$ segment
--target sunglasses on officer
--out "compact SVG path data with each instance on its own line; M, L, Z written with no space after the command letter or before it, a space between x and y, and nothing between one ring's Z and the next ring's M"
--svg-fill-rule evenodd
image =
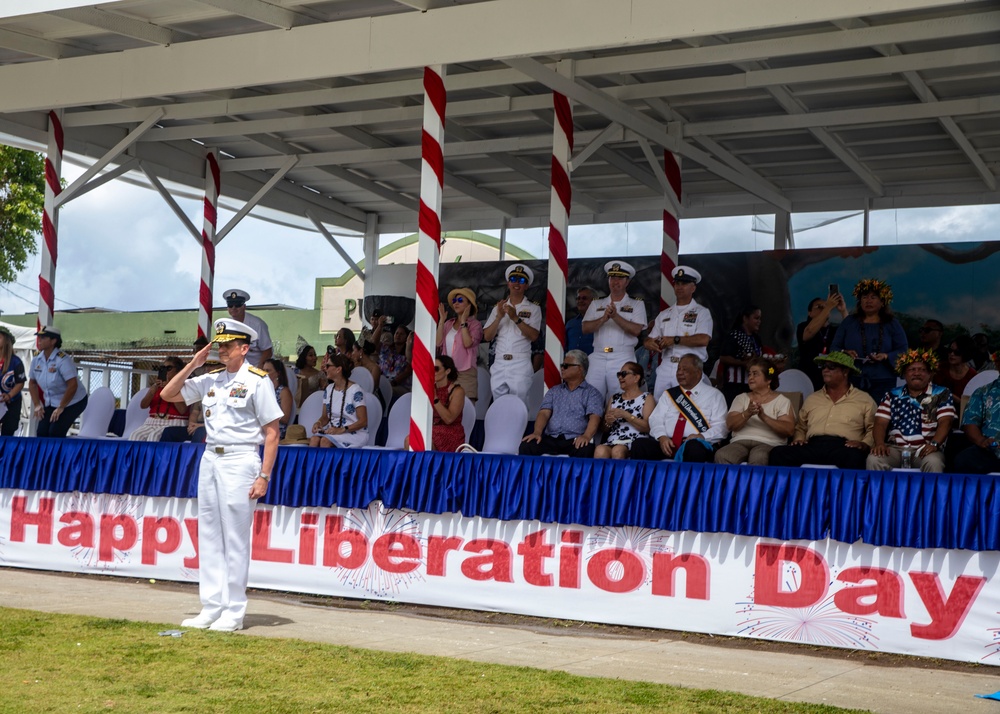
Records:
M508 277L508 282L514 284L527 284L527 278L523 276L517 276L511 275L513 276Z

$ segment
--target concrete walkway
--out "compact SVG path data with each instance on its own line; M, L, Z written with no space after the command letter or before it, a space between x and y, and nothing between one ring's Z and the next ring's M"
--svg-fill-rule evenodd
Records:
M822 703L877 712L1000 713L1000 702L977 699L972 696L1000 690L1000 669L989 667L964 672L870 665L836 658L698 645L678 639L668 632L650 639L542 631L397 614L316 607L257 592L251 596L250 610L242 636L282 637L372 649L444 656L480 662L551 668L578 675L640 680L696 688L719 689L784 700ZM0 603L8 607L178 625L181 620L199 611L196 586L163 585L127 579L97 578L0 568Z

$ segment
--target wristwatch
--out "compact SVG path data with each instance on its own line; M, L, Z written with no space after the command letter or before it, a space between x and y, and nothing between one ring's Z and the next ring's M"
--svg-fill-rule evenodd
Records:
M519 324L523 323L523 318L518 317L518 318L515 322L515 324Z
M929 445L934 447L936 448L940 448L940 443L934 440L932 440L928 442Z
M679 345L681 341L681 336L677 335L675 335L673 339L674 346L675 345Z
M259 473L258 478L261 478L270 483L271 477L269 474L264 474L263 472Z

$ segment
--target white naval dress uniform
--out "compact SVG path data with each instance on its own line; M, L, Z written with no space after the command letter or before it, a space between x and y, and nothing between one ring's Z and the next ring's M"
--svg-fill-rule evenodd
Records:
M233 374L224 369L188 379L181 387L181 396L188 405L201 400L207 436L205 451L200 463L198 487L198 543L200 596L203 614L215 619L242 624L247 605L246 589L248 577L252 521L256 502L249 499L248 494L261 469L259 447L263 440L262 427L282 416L271 381L263 371L245 363Z
M699 334L706 334L711 338L713 331L713 319L709 310L692 299L686 306L675 305L667 308L659 313L649 334L650 338L656 339L662 337L671 339L676 336L687 336ZM655 394L661 394L666 390L678 384L676 377L677 364L683 354L694 354L704 361L708 359L708 347L694 347L671 344L663 348L662 361L656 371Z
M498 308L494 306L483 328L488 328L499 319L500 323L495 338L495 359L490 371L491 377L491 388L494 399L506 394L514 394L526 403L534 371L531 360L531 351L532 343L523 334L520 327L504 313L498 313ZM520 303L514 305L517 315L529 326L539 330L541 326L541 310L538 304L523 298Z
M594 333L593 350L589 357L589 367L585 379L601 393L602 399L606 401L608 395L620 392L620 386L616 374L626 362L635 361L635 348L639 338L628 334L613 320L608 320ZM645 328L647 320L645 304L642 300L625 295L615 306L621 318ZM600 318L611 300L611 296L592 301L583 319L584 323Z
M259 366L263 352L273 348L273 344L269 334L269 329L266 323L260 318L249 313L245 313L243 323L257 332L258 338L250 343L249 350L244 360L252 366Z

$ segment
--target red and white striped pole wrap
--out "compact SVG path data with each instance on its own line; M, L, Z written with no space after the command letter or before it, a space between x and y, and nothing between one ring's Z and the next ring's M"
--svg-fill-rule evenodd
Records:
M672 273L678 262L679 250L679 216L674 206L681 205L682 192L680 160L674 153L664 151L664 169L672 196L665 196L663 216L663 239L660 265L661 271L660 311L675 303Z
M416 276L416 305L412 355L413 380L409 445L412 451L430 450L435 390L434 365L439 298L438 281L441 234L441 217L444 173L443 152L446 94L443 81L444 67L439 65L424 68L424 102L422 144L422 158L418 225L419 231Z
M206 155L206 174L205 193L203 205L202 255L201 276L199 297L198 336L210 339L213 314L212 310L215 264L215 242L217 219L217 209L220 190L220 169L216 151L210 150Z
M572 193L569 163L573 148L572 108L567 97L558 93L553 93L555 120L553 127L553 146L551 166L550 221L548 239L549 253L546 306L546 326L544 364L544 379L546 388L551 388L559 384L561 380L559 365L562 361L565 341L565 304L568 276L568 232Z
M58 209L55 204L56 197L61 193L61 168L64 144L64 137L60 112L49 111L48 144L44 167L46 185L45 186L42 225L44 242L42 248L41 266L39 277L39 301L37 321L39 329L43 326L53 324L54 310L54 289L58 250Z

